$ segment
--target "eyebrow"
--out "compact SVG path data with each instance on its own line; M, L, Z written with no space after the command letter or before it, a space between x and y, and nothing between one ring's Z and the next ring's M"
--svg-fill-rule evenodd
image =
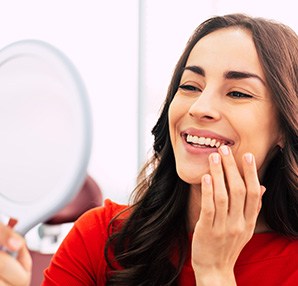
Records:
M204 69L198 66L187 66L183 68L182 73L186 70L189 70L199 75L204 76L205 76L205 72Z
M224 76L227 79L238 79L253 78L257 79L262 82L262 84L266 86L265 82L261 77L256 74L248 72L238 71L229 71L225 73Z
M259 76L256 74L244 71L228 71L224 73L224 78L229 79L234 79L239 80L249 78L253 78L258 79L265 87L266 85L266 84L264 80ZM205 77L205 73L204 69L199 66L187 66L183 68L182 72L186 71L184 70L189 70L197 74Z

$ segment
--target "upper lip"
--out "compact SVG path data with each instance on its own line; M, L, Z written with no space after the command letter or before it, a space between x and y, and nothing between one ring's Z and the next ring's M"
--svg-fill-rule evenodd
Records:
M181 136L185 138L188 134L189 135L208 138L215 139L226 145L234 145L234 141L228 138L213 131L207 130L202 130L194 128L189 128L181 132Z

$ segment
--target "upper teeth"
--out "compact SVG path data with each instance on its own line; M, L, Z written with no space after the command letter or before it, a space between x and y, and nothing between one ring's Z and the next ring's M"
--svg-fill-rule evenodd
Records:
M199 144L201 145L205 145L218 148L222 143L218 141L215 139L195 136L189 135L187 135L186 141L189 143Z

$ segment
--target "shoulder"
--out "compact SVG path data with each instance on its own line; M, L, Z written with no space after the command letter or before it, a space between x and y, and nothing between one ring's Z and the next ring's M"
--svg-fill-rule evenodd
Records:
M241 264L241 262L245 263L249 260L255 261L259 261L264 259L266 260L271 258L274 259L279 258L281 259L298 253L298 239L291 239L280 235L276 233L264 233L260 234L255 234L242 251L238 260L238 263Z
M103 206L96 207L89 210L84 213L76 222L76 223L80 223L87 220L90 221L101 219L105 219L109 220L126 209L128 208L128 206L119 204L109 199L106 199Z
M84 213L75 223L74 227L79 230L80 230L84 233L94 230L104 232L107 230L109 224L112 219L123 211L129 207L126 205L117 204L109 199L106 199L103 206L97 207L90 210Z
M96 281L98 285L105 285L105 273L107 266L104 256L104 250L107 238L108 238L108 227L111 219L127 208L127 206L118 204L109 200L105 200L104 205L100 207L93 208L85 213L77 220L65 239L54 256L49 267L45 272L45 281L43 285L94 285L94 281ZM57 284L51 284L53 280Z
M63 245L68 245L74 248L78 247L82 247L82 245L85 245L85 250L91 254L100 247L103 248L108 237L108 228L111 220L123 211L129 207L127 206L118 204L108 199L106 199L103 206L97 207L89 210L79 217L68 234L66 238L63 242ZM126 216L128 212L124 212Z
M298 277L298 239L290 239L275 233L255 234L244 248L239 256L234 269L238 285L281 285L296 286Z

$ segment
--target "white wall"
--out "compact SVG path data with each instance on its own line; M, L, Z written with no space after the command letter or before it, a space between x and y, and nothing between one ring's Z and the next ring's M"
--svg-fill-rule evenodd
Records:
M102 188L105 197L110 197L118 201L126 201L133 184L137 168L137 142L136 138L137 110L137 81L138 9L137 0L122 1L86 0L43 0L10 1L0 0L0 48L12 42L29 38L44 40L54 45L68 55L80 72L85 82L89 95L92 107L94 127L94 140L89 172L96 180Z
M92 108L94 125L94 140L89 172L101 186L105 197L109 197L118 202L126 202L133 187L139 164L144 161L151 146L152 140L150 132L157 118L160 106L164 98L174 66L188 38L197 25L209 16L234 12L243 12L253 15L268 17L283 21L298 30L298 25L294 5L295 1L253 0L248 1L224 0L203 1L199 0L140 0L142 14L140 37L142 41L138 51L138 0L116 0L112 1L96 0L0 0L0 48L14 41L29 38L34 38L50 42L68 55L79 70L85 82L89 95ZM141 96L140 107L141 114L137 115L138 101L138 90ZM140 73L138 74L139 51L140 53Z

